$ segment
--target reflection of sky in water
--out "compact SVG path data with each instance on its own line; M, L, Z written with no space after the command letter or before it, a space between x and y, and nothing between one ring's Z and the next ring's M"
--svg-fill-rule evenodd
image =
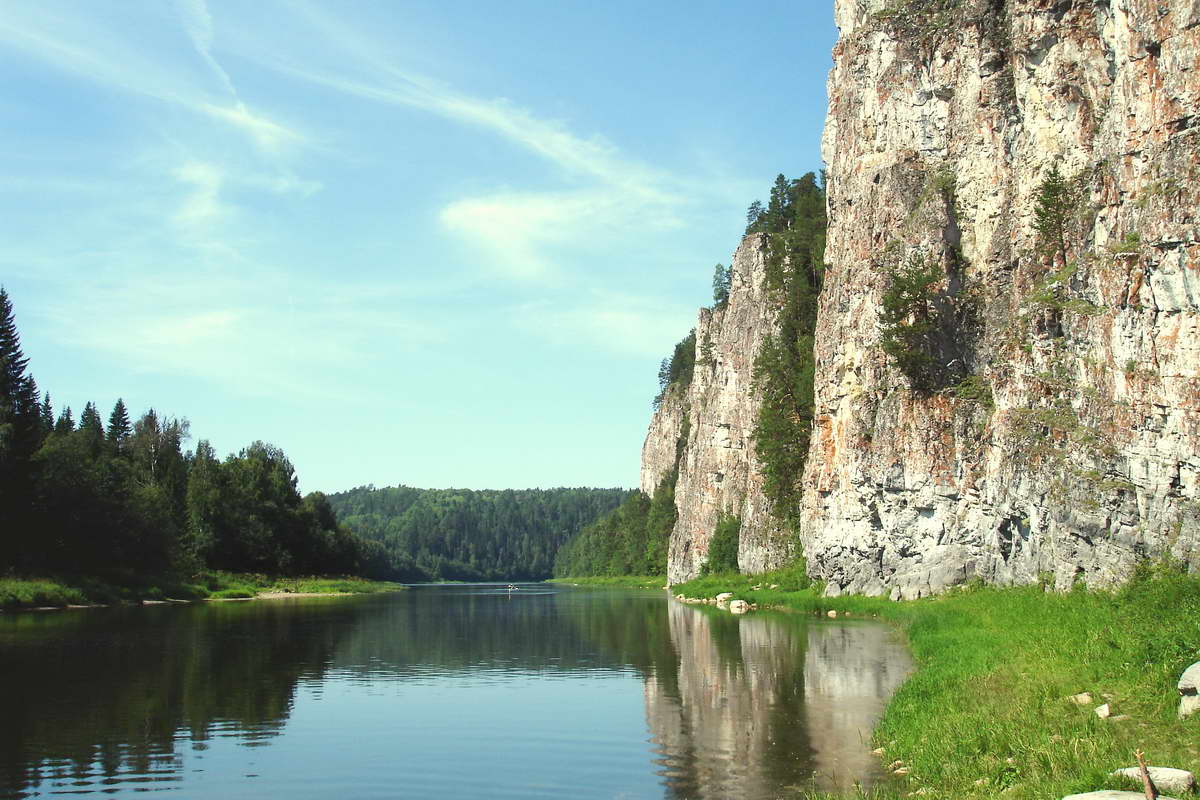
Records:
M249 749L237 738L210 740L202 753L183 748L182 769L188 775L182 796L225 798L304 797L653 797L660 795L659 779L647 769L651 748L646 741L640 678L631 673L601 675L569 681L547 681L538 676L510 674L486 679L454 679L438 685L400 681L325 681L319 692L307 685L299 688L285 734L270 741L269 746Z
M874 769L873 761L855 742L903 670L893 663L884 629L860 625L867 638L793 617L760 614L741 619L666 602L661 593L452 586L422 588L390 597L299 600L0 618L0 647L23 694L0 700L7 724L0 728L0 797L70 793L169 791L173 797L236 798L283 797L771 797L822 770ZM879 664L893 664L895 675L882 675Z

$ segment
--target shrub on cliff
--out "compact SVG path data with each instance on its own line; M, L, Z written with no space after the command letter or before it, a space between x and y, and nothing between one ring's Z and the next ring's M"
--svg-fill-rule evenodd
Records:
M738 554L740 535L740 517L722 513L718 519L709 547L707 559L701 570L701 576L717 574L735 573L739 571Z
M935 361L936 310L934 305L937 285L944 277L938 265L919 253L914 253L900 265L887 271L887 286L881 299L881 345L894 364L910 381L914 388L923 389L933 388Z

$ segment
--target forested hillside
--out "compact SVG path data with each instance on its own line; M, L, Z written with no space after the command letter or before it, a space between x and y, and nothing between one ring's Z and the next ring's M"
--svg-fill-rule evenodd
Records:
M632 493L624 489L571 488L510 490L419 489L403 486L377 489L368 485L328 496L331 506L354 533L383 546L395 574L405 580L540 580L550 576L559 547L587 525L615 508Z
M322 493L300 496L293 466L281 449L259 440L221 461L207 440L199 440L193 453L183 448L190 435L188 421L149 410L132 420L122 399L117 399L105 423L95 403L86 403L77 421L71 407L54 410L49 393L41 395L23 354L8 292L0 287L0 574L86 575L121 581L173 575L185 580L206 568L290 575L324 573L387 575L387 566L381 548L355 536L339 523Z

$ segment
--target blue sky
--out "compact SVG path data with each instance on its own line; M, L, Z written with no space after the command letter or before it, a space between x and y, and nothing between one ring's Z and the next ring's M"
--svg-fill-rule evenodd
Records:
M302 489L332 491L367 483L429 487L633 486L660 358L693 326L697 307L711 301L711 267L730 260L752 199L764 199L775 175L817 171L833 28L831 2L774 2L419 2L5 0L0 8L0 278L11 297L31 370L58 407L95 401L105 417L118 396L137 414L149 407L190 420L193 439L208 438L222 455L260 438L282 447L296 465Z

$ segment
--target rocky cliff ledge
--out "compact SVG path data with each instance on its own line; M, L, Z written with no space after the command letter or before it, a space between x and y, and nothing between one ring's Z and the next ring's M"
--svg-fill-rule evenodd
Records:
M828 591L918 597L976 577L995 583L1109 584L1126 578L1140 558L1168 556L1200 566L1200 236L1196 216L1200 175L1200 4L1193 0L900 0L836 0L838 27L823 153L828 169L828 262L816 338L816 424L803 481L802 539L811 575L827 581ZM671 544L669 576L678 581L697 572L719 510L741 511L744 532L739 557L743 571L761 571L787 555L762 501L750 437L756 403L749 389L753 359L772 314L761 289L762 245L751 236L735 258L735 291L726 309L702 315L696 345L711 340L715 357L678 404L659 411L648 438L643 486L663 469L650 439L677 414L691 419L677 493L679 519ZM940 268L937 301L944 383L916 389L882 350L880 309L891 268L915 258ZM1062 241L1050 247L1043 212L1056 175L1064 188L1055 201Z

